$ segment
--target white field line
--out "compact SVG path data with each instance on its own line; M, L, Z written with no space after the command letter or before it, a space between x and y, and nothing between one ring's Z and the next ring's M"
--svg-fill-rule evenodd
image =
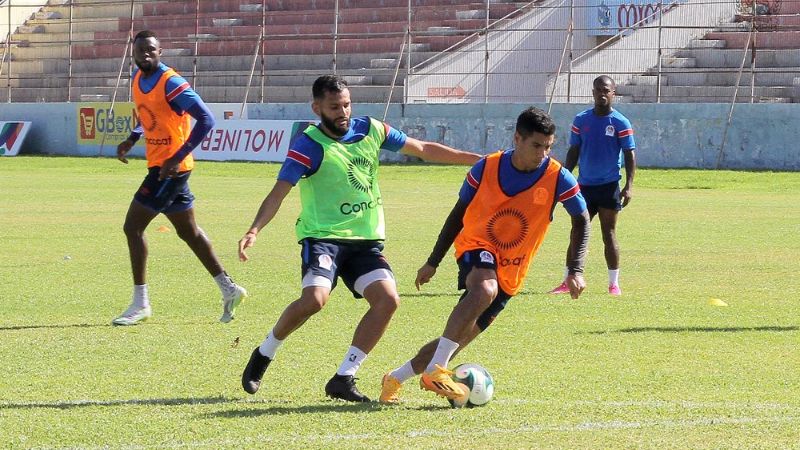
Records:
M585 422L573 424L538 424L507 428L491 428L462 430L457 433L459 437L504 435L533 434L555 432L573 433L598 431L661 428L686 428L709 427L724 425L743 425L767 423L785 423L800 422L800 416L763 418L749 417L712 417L683 420L612 421L604 422ZM391 435L375 433L290 435L284 436L280 439L270 435L239 439L214 439L157 445L131 444L117 447L105 446L79 447L64 447L72 449L98 450L113 448L132 450L157 448L162 449L170 449L231 446L238 447L253 445L263 446L269 442L280 443L290 439L295 443L318 442L327 443L378 440L398 442L398 438L452 437L454 432L428 429L421 429ZM52 447L34 447L34 449L56 449Z
M691 419L669 419L659 420L587 422L560 424L534 424L505 428L493 427L481 429L458 430L459 436L469 437L518 434L522 433L535 434L550 432L562 432L571 433L604 430L616 430L662 428L690 428L769 423L800 423L800 405L752 402L713 402L646 400L614 401L581 400L565 401L559 400L505 399L495 399L493 403L503 405L554 405L566 408L575 407L669 409L673 410L722 409L750 410L754 412L770 412L784 415L773 417L733 417L729 415L709 416ZM327 443L382 440L392 437L401 438L450 437L454 432L431 429L418 429L392 435L373 433L334 433L284 436L280 438L270 435L237 439L213 439L157 445L143 444L131 444L115 447L129 450L150 448L173 449L229 446L258 445L271 442L280 443L289 438L296 442L318 442ZM289 403L272 400L250 399L243 400L220 397L216 398L97 400L79 400L56 402L0 402L0 409L23 409L27 407L66 409L73 407L94 406L176 406L212 404L227 404L277 406ZM404 402L400 408L406 407L413 415L415 407L430 406L429 400L415 400ZM109 445L86 447L67 447L91 450L108 449ZM54 447L37 447L50 449Z

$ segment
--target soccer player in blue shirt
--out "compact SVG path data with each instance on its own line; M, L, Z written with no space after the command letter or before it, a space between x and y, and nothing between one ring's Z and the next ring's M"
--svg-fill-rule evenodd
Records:
M133 42L133 57L137 67L132 80L133 97L139 116L139 122L129 137L117 146L118 160L127 164L126 156L140 138L145 136L148 173L130 204L123 227L129 249L134 286L131 304L122 314L113 320L114 325L135 325L152 315L146 280L146 266L148 251L145 230L156 216L163 213L173 225L179 237L184 240L214 279L222 293L223 313L219 321L226 323L233 319L235 308L246 294L246 290L232 281L218 259L207 236L196 224L194 210L194 197L187 183L193 168L192 151L215 124L213 114L185 79L160 61L162 50L159 41L153 31L145 30L137 34ZM190 126L190 117L196 120L194 127Z
M580 167L578 181L591 218L599 216L605 251L605 255L608 271L608 294L616 296L623 294L619 284L619 246L616 235L617 214L631 201L634 177L636 168L634 132L629 119L611 107L615 96L615 81L608 76L604 75L596 78L593 82L594 107L576 115L571 128L570 145L564 165L567 170L572 171L576 165ZM558 286L549 293L558 294L570 293L565 282ZM620 191L620 171L623 159L625 167L625 184Z

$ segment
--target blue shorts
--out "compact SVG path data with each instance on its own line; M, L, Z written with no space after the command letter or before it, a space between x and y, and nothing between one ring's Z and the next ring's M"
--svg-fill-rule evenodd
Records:
M138 190L133 197L137 202L158 213L162 213L167 214L181 212L193 208L194 196L189 188L188 181L191 171L182 172L173 177L159 181L159 177L160 167L153 167L148 169L148 173Z
M381 241L362 241L322 240L311 238L301 239L302 277L303 287L312 286L328 286L332 291L335 287L339 276L356 298L363 298L363 291L372 282L382 280L395 280L390 266L382 253L384 247Z
M620 199L620 194L619 181L609 183L589 186L581 185L580 190L586 202L587 209L591 217L595 216L600 208L618 211L622 211L622 205Z
M458 301L461 301L466 295L466 278L472 269L475 268L497 270L496 258L492 253L484 249L478 249L465 252L457 261L459 269L458 276L458 290L465 290L465 292ZM505 292L498 286L498 293L495 299L479 317L476 322L480 330L484 331L504 309L507 303L513 296Z

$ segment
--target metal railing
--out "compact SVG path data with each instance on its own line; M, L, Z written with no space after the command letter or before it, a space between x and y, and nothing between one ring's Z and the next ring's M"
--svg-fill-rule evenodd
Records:
M619 100L634 102L795 102L795 75L800 65L800 0L587 0L589 4L566 0L497 2L453 1L388 0L382 8L371 8L368 0L316 0L316 11L273 0L224 1L64 0L45 5L31 18L21 23L12 22L12 9L27 7L21 0L0 0L0 22L5 18L10 31L0 50L0 101L50 102L129 99L131 36L143 28L155 30L165 50L163 61L181 71L208 102L307 102L311 83L320 74L333 72L344 76L353 87L354 102L450 103L590 102L591 78L604 73L617 79Z

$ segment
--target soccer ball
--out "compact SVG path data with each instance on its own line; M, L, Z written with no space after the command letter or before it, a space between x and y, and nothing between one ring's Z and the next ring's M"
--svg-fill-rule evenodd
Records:
M452 379L457 383L462 383L467 386L470 392L468 399L465 403L457 402L453 400L448 400L453 408L483 406L492 399L494 391L494 386L493 379L489 372L479 364L471 363L466 363L458 366L453 370Z

